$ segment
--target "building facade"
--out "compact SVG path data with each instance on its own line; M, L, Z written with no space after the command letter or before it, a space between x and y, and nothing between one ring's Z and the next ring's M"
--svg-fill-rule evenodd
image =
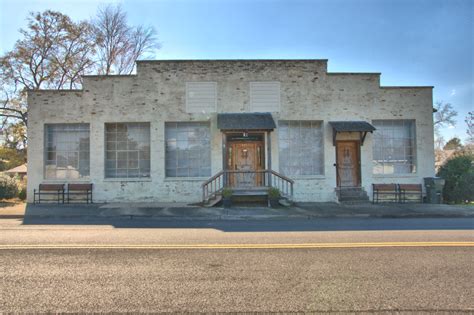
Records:
M203 200L203 184L215 175L224 174L217 188L227 185L234 187L261 187L282 178L293 180L292 198L296 201L337 201L337 188L362 187L371 195L371 183L422 183L424 177L434 176L433 122L432 117L432 87L380 87L380 73L327 73L327 60L192 60L162 61L137 61L137 75L84 76L82 90L48 90L30 91L28 95L29 116L28 127L28 201L32 202L33 190L41 183L94 183L94 202L144 201L195 202Z

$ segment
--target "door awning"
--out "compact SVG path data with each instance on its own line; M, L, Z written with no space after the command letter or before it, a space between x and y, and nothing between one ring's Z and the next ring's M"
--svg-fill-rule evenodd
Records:
M272 130L276 128L276 125L271 114L269 113L222 113L217 115L217 125L219 129L224 130Z
M332 126L333 132L333 144L335 145L337 133L342 132L359 132L360 136L361 145L363 145L367 132L372 132L377 129L368 122L362 121L333 121L328 123Z

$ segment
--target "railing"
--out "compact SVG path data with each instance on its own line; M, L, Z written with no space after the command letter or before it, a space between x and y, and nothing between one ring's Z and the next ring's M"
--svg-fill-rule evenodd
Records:
M226 187L234 189L250 189L262 187L273 187L278 189L283 197L292 198L294 181L291 179L272 170L225 170L217 173L202 184L202 199L204 203L218 194Z
M293 191L294 181L291 179L272 170L267 170L270 185L268 186L273 187L279 189L281 195L284 197L291 199L293 196Z
M224 171L220 171L202 184L202 200L203 202L207 202L210 198L212 198L222 191L225 186L224 185Z

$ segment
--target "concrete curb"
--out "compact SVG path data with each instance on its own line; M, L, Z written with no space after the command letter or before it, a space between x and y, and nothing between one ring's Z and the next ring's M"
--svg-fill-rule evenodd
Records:
M474 215L445 215L437 214L429 215L421 214L399 215L380 215L358 214L356 215L337 215L329 216L307 215L256 215L252 216L248 215L225 215L203 216L170 216L148 215L126 215L108 216L72 215L53 216L43 215L15 216L9 216L8 219L24 219L25 223L31 220L49 220L80 219L86 221L128 220L144 220L183 221L197 220L201 221L205 220L214 221L237 221L235 220L244 221L277 220L293 220L297 219L304 220L333 219L349 219L353 218L362 219L393 219L436 218L474 218Z

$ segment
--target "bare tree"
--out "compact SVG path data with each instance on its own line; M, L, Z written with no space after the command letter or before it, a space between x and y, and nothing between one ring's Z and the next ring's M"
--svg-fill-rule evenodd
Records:
M159 46L157 42L155 30L151 27L132 27L128 25L126 15L119 6L110 5L99 9L97 17L94 21L73 22L68 16L58 12L49 10L39 13L30 13L27 19L27 27L20 30L21 37L16 43L13 49L0 57L0 124L2 129L20 124L14 132L25 130L21 125L26 126L28 116L27 111L26 94L27 90L50 89L73 89L82 86L82 75L96 71L100 74L130 74L134 69L137 59L155 51Z
M1 58L2 73L7 79L11 79L19 88L32 89L48 88L55 89L71 88L80 84L80 75L93 67L94 40L91 25L87 22L74 23L70 18L62 13L48 10L42 13L31 13L28 19L28 27L19 31L24 37L16 42L14 49Z
M470 111L472 112L468 112L468 114L465 119L465 121L467 125L467 130L466 132L468 136L467 141L468 143L473 144L474 144L474 111Z
M72 89L81 85L81 75L91 70L94 64L93 57L95 50L95 44L91 25L87 22L74 23L68 16L58 12L48 10L41 13L30 13L27 27L20 30L22 38L17 41L13 49L0 58L0 113L2 128L9 124L15 125L19 122L25 127L27 123L27 113L26 94L27 90L48 89ZM16 130L27 130L18 126Z
M17 91L17 85L11 84L10 80L6 80L0 72L0 108L1 126L6 125L9 120L18 120L26 125L27 119L27 115L25 99L24 94Z
M133 72L136 60L145 55L153 53L159 46L156 36L156 32L153 27L146 27L140 26L136 27L132 27L128 25L126 14L119 5L108 5L99 9L96 19L93 21L95 37L95 41L97 45L98 52L97 56L98 60L98 73L107 75L114 74L129 74Z
M455 126L456 123L455 118L457 116L457 112L454 110L453 106L449 103L445 103L442 101L438 101L435 103L434 110L435 110L434 117L434 124L435 132L439 132L439 129L443 127L450 126Z
M455 120L456 115L457 117L457 112L453 108L453 106L449 103L445 103L442 101L436 101L434 108L434 117L433 124L434 122L435 145L436 150L442 150L445 141L441 134L441 128L449 126L455 126L456 121Z

